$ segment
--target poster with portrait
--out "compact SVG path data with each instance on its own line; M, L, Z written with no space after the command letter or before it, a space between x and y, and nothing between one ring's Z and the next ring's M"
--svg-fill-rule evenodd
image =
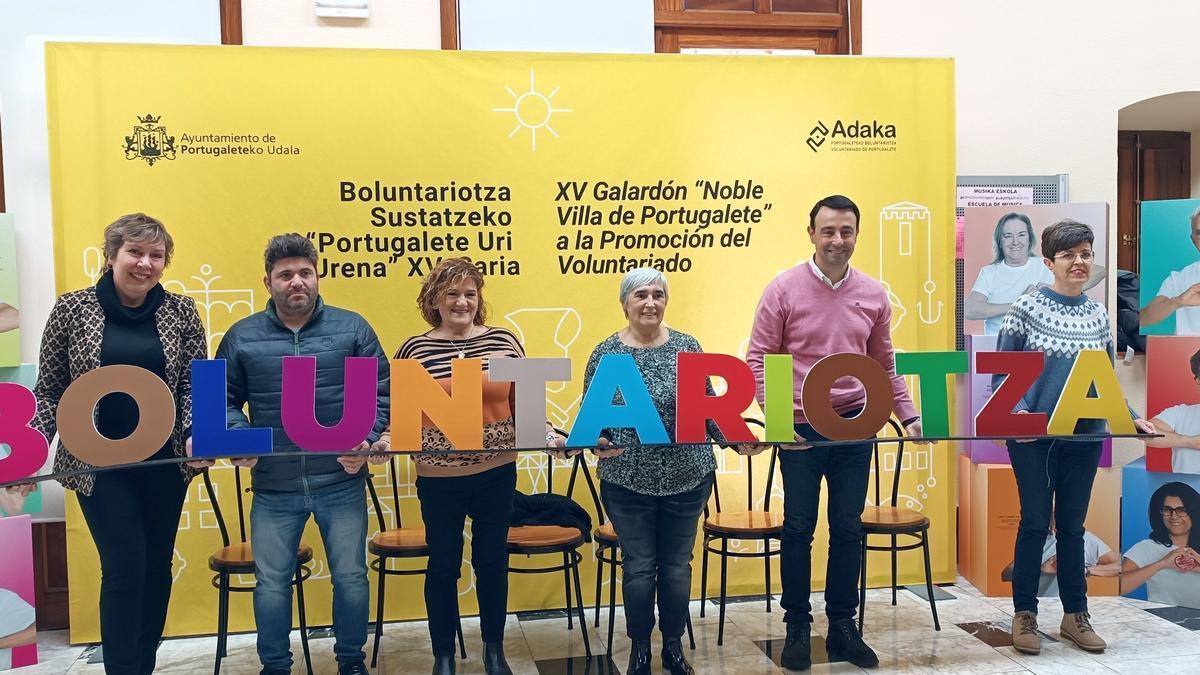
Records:
M36 622L33 574L32 529L30 515L0 518L0 573L0 671L34 665L38 660L36 641Z
M1141 278L1139 285L1140 327L1142 335L1187 335L1200 336L1200 199L1148 201L1141 204L1139 260Z
M1158 472L1200 474L1200 377L1200 336L1150 336L1147 341L1147 406L1146 415L1167 438L1161 447L1148 447L1146 457L1147 471Z
M15 366L21 364L19 330L18 289L14 221L12 215L0 213L0 367Z
M1121 593L1126 596L1163 604L1200 609L1200 556L1194 552L1200 549L1200 529L1193 524L1200 515L1200 475L1153 472L1146 471L1145 458L1139 458L1123 467L1121 519L1121 549L1125 566L1121 579Z
M1086 295L1107 307L1108 204L1099 202L1016 206L974 207L965 209L964 242L964 296L963 331L965 335L997 335L1004 315L1013 301L1043 285L1051 285L1054 278L1041 256L1042 232L1049 226L1066 218L1089 225L1094 233L1092 274L1085 286Z
M33 492L26 496L0 489L0 518L23 514L38 514L42 512L44 483L39 483ZM36 381L36 364L24 364L13 367L0 367L0 382L15 382L32 389ZM0 443L0 461L9 455L9 446Z

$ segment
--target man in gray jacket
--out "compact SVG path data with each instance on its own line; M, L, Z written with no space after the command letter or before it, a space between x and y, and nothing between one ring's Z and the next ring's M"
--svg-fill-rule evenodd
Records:
M264 674L289 673L293 664L289 638L292 622L292 582L301 535L310 515L315 518L323 540L333 584L333 622L338 675L367 673L363 648L367 639L369 591L365 553L367 518L364 478L368 475L363 454L342 456L315 453L298 457L262 457L252 469L251 543L256 562L255 615L258 633L257 647ZM284 432L281 417L282 363L283 356L312 356L317 359L315 417L322 425L332 426L342 418L345 357L373 357L378 359L378 402L374 428L358 449L366 450L387 427L389 419L389 362L372 327L357 313L324 304L318 293L317 254L312 242L297 233L272 237L265 250L265 284L271 296L266 309L237 322L223 337L215 358L227 361L228 428L272 427L274 452L293 452L301 450ZM242 409L248 403L249 419Z

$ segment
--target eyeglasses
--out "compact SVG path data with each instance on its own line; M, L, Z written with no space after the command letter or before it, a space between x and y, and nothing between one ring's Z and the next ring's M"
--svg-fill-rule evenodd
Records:
M1056 260L1067 262L1073 262L1077 259L1086 262L1092 262L1095 257L1094 251L1088 250L1077 253L1068 252L1061 252L1055 255Z
M1188 517L1188 512L1185 506L1176 507L1162 506L1159 511L1164 518L1174 517L1183 518Z

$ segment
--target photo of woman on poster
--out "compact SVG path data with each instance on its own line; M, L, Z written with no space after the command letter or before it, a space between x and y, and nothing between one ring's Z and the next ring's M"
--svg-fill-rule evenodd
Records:
M1148 514L1151 531L1147 538L1133 545L1124 555L1121 583L1121 594L1126 594L1146 584L1148 601L1200 609L1200 530L1193 528L1193 515L1200 514L1200 496L1194 488L1182 482L1170 482L1159 487L1149 499Z
M0 670L12 669L12 652L13 648L34 644L36 640L35 609L17 594L4 588L0 588Z
M964 318L968 320L984 320L983 335L997 335L1005 313L1016 299L1043 286L1053 284L1053 275L1043 259L1037 252L1037 235L1030 217L1024 213L1010 212L999 217L992 234L992 262L980 268L970 292L964 300ZM1083 288L1085 292L1105 279L1106 270L1103 265L1093 264L1090 277Z

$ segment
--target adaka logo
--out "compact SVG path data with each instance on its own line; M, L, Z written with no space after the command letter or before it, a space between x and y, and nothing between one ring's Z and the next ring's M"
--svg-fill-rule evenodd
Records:
M848 120L836 119L831 127L818 120L805 142L814 153L828 143L833 152L848 151L896 151L897 130L895 125L881 122L877 120Z
M823 122L818 121L816 126L811 131L807 140L807 144L814 153L817 152L820 147L825 141L830 132L828 128Z
M148 115L136 117L140 124L135 126L131 134L124 137L125 143L124 148L126 160L142 159L152 166L161 159L174 160L176 152L174 136L168 136L165 127L158 124L161 116Z

